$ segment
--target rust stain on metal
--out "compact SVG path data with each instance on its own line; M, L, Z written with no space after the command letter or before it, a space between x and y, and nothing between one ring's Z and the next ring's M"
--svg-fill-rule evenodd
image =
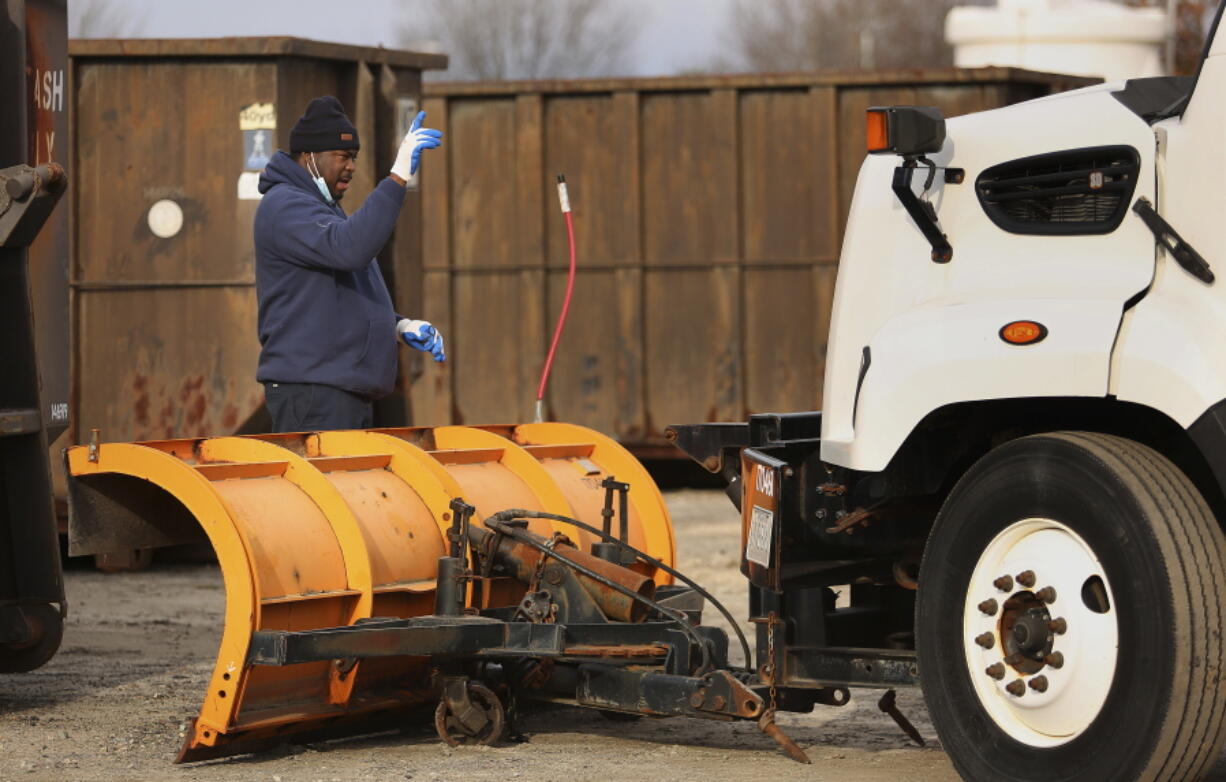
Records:
M845 515L840 518L835 525L826 528L826 532L830 534L837 534L842 533L851 534L856 526L861 525L866 527L870 525L875 512L874 509L862 508Z
M185 422L190 427L194 427L199 424L204 418L207 406L205 395L201 394L196 396L186 407L185 412Z
M179 396L182 403L186 404L193 394L199 391L202 387L205 379L201 376L196 376L198 377L185 379L182 384Z
M647 598L654 596L656 584L651 579L636 572L605 561L575 548L564 535L556 534L554 545L562 556L596 573L630 591ZM577 573L578 581L607 616L618 621L639 622L646 617L647 609L644 604L606 585ZM530 546L505 539L498 541L492 537L487 539L498 544L501 558L510 565L514 576L525 583L531 583L544 555Z
M133 407L136 423L141 426L147 426L150 401L147 390L148 386L148 381L147 377L141 374L137 374L133 379L132 387L136 395Z

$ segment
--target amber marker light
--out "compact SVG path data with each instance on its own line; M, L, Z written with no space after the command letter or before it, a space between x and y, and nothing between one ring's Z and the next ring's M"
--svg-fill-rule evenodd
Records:
M1000 338L1007 343L1015 345L1028 345L1037 343L1043 340L1048 334L1047 328L1041 324L1033 321L1022 320L1009 323L1002 327L999 333Z
M868 153L874 153L888 151L890 146L888 127L888 116L886 110L876 109L869 109L867 113L867 129L866 140Z

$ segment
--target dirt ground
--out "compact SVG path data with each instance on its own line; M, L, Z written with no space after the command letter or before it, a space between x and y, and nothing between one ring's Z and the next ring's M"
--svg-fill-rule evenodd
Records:
M786 758L751 722L734 724L682 719L645 719L630 723L609 721L589 710L559 706L529 713L519 724L528 741L494 748L448 749L426 724L371 737L283 748L257 755L182 766L171 765L181 741L181 727L199 708L220 635L224 595L215 565L156 564L147 572L108 576L80 566L66 572L70 614L61 651L46 667L29 674L0 677L0 780L97 781L103 780L316 781L532 780L536 781L765 779L870 782L904 779L938 782L959 779L939 745L917 689L899 692L899 705L929 741L928 749L915 748L876 706L878 691L854 690L850 704L840 708L819 706L811 715L781 715L780 723L815 763L805 767ZM689 490L666 494L674 520L682 569L713 592L744 623L746 586L738 571L739 519L721 492ZM1220 763L1212 779L1226 782L1226 765ZM708 610L707 622L719 616Z

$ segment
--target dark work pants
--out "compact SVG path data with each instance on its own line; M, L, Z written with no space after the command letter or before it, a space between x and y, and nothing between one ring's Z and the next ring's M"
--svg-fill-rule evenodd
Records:
M272 421L272 431L277 433L371 428L373 424L373 407L371 401L350 392L329 385L299 383L266 382L265 387L265 399Z

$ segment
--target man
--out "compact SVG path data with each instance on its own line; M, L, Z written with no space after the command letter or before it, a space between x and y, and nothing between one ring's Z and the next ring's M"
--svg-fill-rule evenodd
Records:
M426 113L420 112L403 141L389 176L381 181L359 209L347 217L339 205L349 187L360 147L358 133L335 96L314 98L290 132L290 152L276 152L258 181L262 198L254 222L259 337L262 346L257 373L276 432L361 428L373 426L373 400L388 394L395 386L398 334L409 346L431 353L435 361L445 361L443 338L430 323L397 316L375 258L393 233L405 195L406 180L416 171L422 151L441 145L441 132L420 127Z

